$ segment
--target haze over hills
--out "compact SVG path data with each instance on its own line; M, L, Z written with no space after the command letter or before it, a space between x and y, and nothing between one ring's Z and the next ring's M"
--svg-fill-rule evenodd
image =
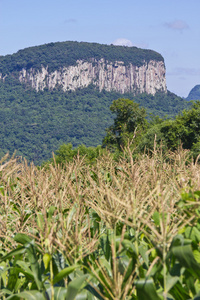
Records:
M14 54L0 57L0 114L1 130L0 134L1 156L9 150L12 154L16 148L18 155L24 156L38 164L51 157L51 153L57 149L60 144L70 142L75 146L82 144L93 146L100 144L105 134L105 129L111 125L113 118L109 109L112 101L121 97L132 99L147 108L148 112L161 116L173 116L188 106L188 102L181 98L167 91L165 73L165 66L163 57L155 51L141 49L134 47L129 47L72 42L65 42L61 43L53 43L21 50Z

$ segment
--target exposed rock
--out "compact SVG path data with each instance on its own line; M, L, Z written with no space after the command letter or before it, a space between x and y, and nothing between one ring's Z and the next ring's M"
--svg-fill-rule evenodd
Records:
M0 80L4 80L2 81L5 82L5 78L7 77L7 73L4 77L1 72L0 75Z
M21 83L28 83L37 91L45 89L43 88L53 89L59 86L65 91L73 90L86 87L91 84L96 85L101 92L104 88L107 91L117 91L121 93L132 92L136 94L145 92L154 95L158 90L166 92L165 66L163 61L154 61L152 60L148 63L144 62L144 66L138 67L131 64L126 65L121 61L116 61L115 63L111 63L101 59L102 60L85 61L77 60L76 65L62 68L58 70L51 72L48 71L48 67L41 67L41 70L31 68L30 70L22 69L19 73L19 79Z

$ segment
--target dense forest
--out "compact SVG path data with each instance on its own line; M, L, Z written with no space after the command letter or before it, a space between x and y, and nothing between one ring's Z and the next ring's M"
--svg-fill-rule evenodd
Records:
M132 63L133 65L140 66L144 64L144 61L148 62L151 60L159 61L163 61L163 57L158 53L152 50L140 49L136 47L128 47L109 45L105 45L94 43L90 43L82 42L80 43L67 41L69 42L65 42L51 43L35 47L25 48L27 49L20 50L16 53L12 55L0 56L0 71L3 75L17 71L18 72L23 68L27 69L34 68L41 68L41 65L48 66L49 71L53 71L60 68L60 67L74 65L76 64L77 60L89 60L94 58L97 60L104 58L107 62L123 61L125 65Z
M62 42L60 43L52 43L34 47L23 49L12 55L0 56L0 122L1 126L0 137L0 158L8 152L12 155L16 150L16 155L25 157L36 164L40 164L52 157L52 152L55 152L61 145L71 143L72 147L77 147L82 144L88 147L95 147L101 144L107 134L105 130L113 124L115 116L111 111L110 107L114 101L122 97L121 93L115 92L99 91L95 86L91 85L86 88L78 89L74 91L63 92L59 87L53 90L44 89L44 90L37 92L27 85L19 83L18 72L23 68L28 69L33 68L37 69L48 66L49 72L62 67L76 64L77 60L104 59L109 62L123 61L125 65L131 63L136 66L140 66L151 60L158 61L164 61L162 56L158 53L154 51L141 49L134 47L129 47L109 45L103 45L94 43ZM150 120L153 115L163 119L168 119L173 118L185 109L190 107L191 103L183 99L168 91L167 93L157 92L154 96L150 94L140 94L136 95L129 93L123 94L123 98L132 100L146 109L146 120Z
M114 115L110 111L111 102L123 96L119 93L114 92L110 93L105 91L100 92L92 86L72 92L65 93L61 90L55 90L51 91L47 90L37 92L20 84L18 80L6 78L5 82L0 82L0 116L1 130L0 134L1 156L8 152L11 154L17 149L17 155L21 155L25 157L30 161L39 164L53 156L51 151L55 151L62 144L72 143L75 148L82 143L88 146L94 146L101 145L105 134L105 129L109 127L113 122ZM158 93L154 96L145 94L134 96L131 94L124 94L123 97L133 100L147 109L147 118L152 114L162 117L173 117L185 108L189 107L190 103L169 92L167 94L163 93Z
M200 149L200 101L192 102L190 108L184 110L173 119L163 118L153 115L148 120L147 115L147 110L134 101L129 99L120 98L113 101L110 109L114 116L113 124L106 129L106 133L101 146L93 147L87 147L83 145L73 148L71 143L61 145L53 158L43 164L43 166L53 162L64 166L66 162L70 162L77 157L85 157L85 161L89 164L94 164L96 159L107 153L109 153L114 161L119 161L123 156L127 148L134 153L132 158L135 160L143 154L150 155L157 150L162 151L163 155L165 155L171 151L176 151L183 149L189 151L189 157L193 160L199 159Z

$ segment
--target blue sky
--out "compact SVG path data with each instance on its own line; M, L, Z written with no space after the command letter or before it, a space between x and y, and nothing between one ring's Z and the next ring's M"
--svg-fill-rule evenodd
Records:
M99 1L89 0L0 0L0 55L12 54L20 49L51 42L64 41L76 41L95 42L105 44L124 44L129 46L133 45L138 47L152 49L162 54L165 60L167 72L166 76L168 89L180 96L186 97L191 89L197 84L200 84L200 20L199 16L200 8L200 0L101 0Z

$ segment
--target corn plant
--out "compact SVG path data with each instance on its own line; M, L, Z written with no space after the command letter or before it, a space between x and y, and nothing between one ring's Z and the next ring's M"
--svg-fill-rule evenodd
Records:
M118 300L137 299L141 300L150 299L173 299L177 300L198 299L200 292L199 276L200 272L200 215L199 211L200 185L200 168L198 162L191 159L190 152L180 149L175 152L163 152L155 147L153 152L135 157L129 147L124 150L124 156L117 162L112 159L112 155L101 155L93 166L88 166L83 158L78 157L62 166L54 163L38 168L24 160L5 157L0 163L0 294L2 299L101 299Z

